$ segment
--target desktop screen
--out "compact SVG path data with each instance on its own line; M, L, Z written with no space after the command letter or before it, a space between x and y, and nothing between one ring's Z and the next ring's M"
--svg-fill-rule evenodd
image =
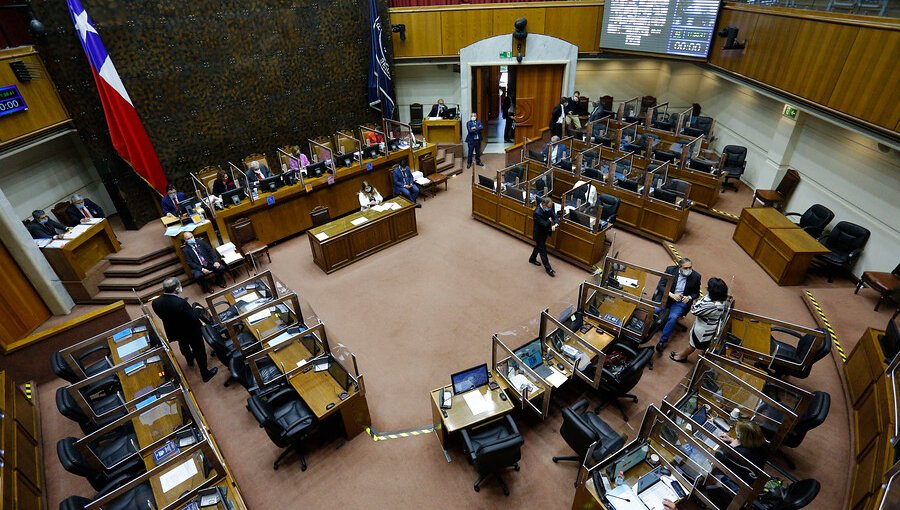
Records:
M703 59L707 58L715 31L715 27L720 4L719 0L608 0L604 7L600 45L602 49L669 55Z
M528 367L533 369L539 366L543 363L543 344L542 339L539 337L514 350L514 354L525 363Z
M451 375L451 383L453 387L454 394L461 394L488 384L488 373L486 363Z

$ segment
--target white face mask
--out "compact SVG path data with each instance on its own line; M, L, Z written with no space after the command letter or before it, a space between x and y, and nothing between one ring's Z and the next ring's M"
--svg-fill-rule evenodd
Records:
M687 277L691 275L692 273L692 269L681 269L680 272L682 276Z
M477 117L476 116L472 116L471 119L472 121L476 121Z

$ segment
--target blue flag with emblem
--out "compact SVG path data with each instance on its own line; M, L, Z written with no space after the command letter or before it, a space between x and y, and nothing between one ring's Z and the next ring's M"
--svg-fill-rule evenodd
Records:
M370 58L368 80L368 99L370 106L381 111L383 118L393 119L395 106L394 92L390 68L385 52L381 18L378 12L376 0L369 0L370 42Z

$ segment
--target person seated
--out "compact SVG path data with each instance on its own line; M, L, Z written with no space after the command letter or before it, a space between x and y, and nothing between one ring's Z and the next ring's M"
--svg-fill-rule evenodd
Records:
M177 189L174 184L169 184L167 187L167 194L161 198L161 203L163 214L177 216L179 204L187 200L187 196L182 192L177 191Z
M437 103L433 105L429 113L428 117L432 118L437 117L443 117L443 116L447 110L446 106L443 99L439 99Z
M219 170L216 178L213 183L212 194L216 196L220 196L226 192L237 188L225 170Z
M226 287L225 276L226 266L216 251L204 240L195 238L192 233L186 231L183 235L184 245L182 249L185 261L190 268L193 278L199 282L205 293L210 291L205 276L214 273L216 278L217 284L222 288Z
M558 164L562 161L569 159L570 155L570 150L566 145L556 143L560 140L559 136L554 135L541 151L541 155L544 161L548 161L552 164Z
M74 222L84 223L88 220L96 218L105 218L104 212L100 206L90 200L85 198L79 194L76 193L71 196L71 204L67 207L66 212L69 218Z
M251 186L257 185L258 181L271 177L271 173L266 165L262 164L262 166L259 161L253 161L248 164L249 168L245 174L247 180Z
M577 193L572 194L576 200L581 198L582 204L587 203L591 206L597 205L597 200L598 194L595 186L583 180L579 180L575 184L572 189L573 190L583 187L583 189L579 189Z
M693 304L690 311L695 316L688 347L677 353L673 350L669 356L673 361L685 363L689 355L697 349L704 351L708 348L718 328L720 321L724 315L728 296L728 286L722 279L714 277L707 282L707 293Z
M658 353L662 353L679 319L687 314L692 302L699 298L701 279L701 275L692 269L692 261L687 258L682 258L677 264L666 268L665 273L676 280L664 302L666 306L655 308L657 316L656 325L664 321L661 337L655 348ZM663 291L669 279L661 278L656 290L655 296Z
M380 144L384 142L384 138L381 134L374 131L366 131L366 145L369 146Z
M310 162L307 156L298 148L294 151L293 155L295 159L290 159L290 169L294 171L299 170L304 175L306 175L306 167L310 165Z
M362 181L361 189L358 194L359 203L361 207L361 211L367 210L371 207L382 203L383 198L377 190L366 181Z
M734 450L760 469L764 469L768 456L767 444L761 427L756 423L751 421L741 420L736 423L734 428L735 438L724 432L718 433L718 438L731 445ZM740 465L744 465L743 461L720 449L715 455L717 459L726 463L730 462Z
M32 214L32 221L28 223L27 228L34 239L57 239L62 238L60 234L65 233L68 229L67 227L49 217L44 210L34 210Z
M395 195L401 195L411 202L415 204L416 208L420 208L421 204L415 203L419 195L420 191L414 180L413 175L405 158L401 163L393 168L391 173L392 179L392 190Z

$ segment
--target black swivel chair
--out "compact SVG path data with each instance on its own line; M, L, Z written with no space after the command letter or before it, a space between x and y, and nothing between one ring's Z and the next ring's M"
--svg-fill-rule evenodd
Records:
M813 365L830 353L833 341L829 332L824 332L824 340L811 354L811 362L804 368L794 368L778 362L782 361L797 364L802 363L816 342L816 337L811 334L804 335L789 329L773 325L772 331L777 331L799 338L796 347L787 343L779 341L772 337L770 341L770 354L774 356L776 360L769 366L756 365L760 368L764 368L779 378L787 376L803 379L809 376Z
M804 414L798 417L790 431L786 434L781 443L782 447L796 448L802 443L807 433L821 425L826 420L830 410L831 397L827 392L819 391L813 391L813 396ZM766 416L779 423L785 418L781 412L763 403L757 410L757 414ZM773 422L767 420L760 426L767 437L774 435L776 426ZM796 469L794 463L785 456L786 461L790 469Z
M61 353L58 351L51 354L51 367L55 375L73 384L80 382L81 379L65 360ZM81 391L86 395L94 395L98 393L110 394L120 390L121 386L118 379L115 375L111 375L84 387ZM112 365L108 357L104 356L102 359L84 367L84 372L88 378L111 367ZM93 353L105 351L109 353L109 348L105 346L98 346L81 357L83 359Z
M808 506L817 496L821 487L820 482L814 479L797 480L779 491L770 492L763 495L750 506L751 510L799 510Z
M598 411L613 403L620 411L624 421L628 420L625 410L619 399L627 398L637 403L639 397L628 392L636 386L641 378L645 367L650 363L653 355L653 349L647 348L635 350L621 342L616 342L610 347L609 352L616 351L623 351L630 360L619 374L614 374L607 365L603 367L599 387L601 392L610 398L606 403L598 407Z
M621 179L616 181L616 185L622 188L633 192L638 193L638 189L639 185L638 181L629 179Z
M807 209L802 215L795 212L785 213L785 217L795 216L799 216L798 226L811 236L817 239L822 236L824 230L835 215L831 210L824 206L819 204L814 204Z
M248 399L248 408L276 446L285 449L274 462L273 468L277 470L281 461L292 451L297 452L301 465L302 472L308 468L305 457L300 449L301 442L309 436L316 426L317 421L313 413L292 388L285 388L266 397L254 395Z
M723 157L726 159L723 165L724 179L722 185L721 192L728 188L738 191L737 185L729 182L730 179L740 179L746 168L746 164L747 148L742 146L732 145L728 145L723 148Z
M120 410L100 419L98 423L94 423L79 406L66 387L59 387L56 393L56 404L59 411L62 415L79 424L82 431L86 434L90 433L126 414L123 400L119 394L113 394L87 398L88 403L96 414L100 415L121 406Z
M228 381L236 380L252 395L257 395L260 391L258 383L249 365L240 353L235 352L230 359L228 363L231 379ZM280 377L282 373L271 359L267 358L256 365L264 382L270 382ZM263 393L273 393L278 386L269 388Z
M480 489L481 484L489 475L495 475L505 495L509 496L509 490L499 471L509 467L519 470L518 462L521 458L521 446L525 442L511 416L507 415L503 419L473 430L462 429L462 435L466 451L480 476L472 486L477 493Z
M620 203L619 198L606 194L599 194L597 203L601 210L600 217L603 226L615 224Z
M91 448L103 466L113 466L133 455L133 457L111 471L100 468L89 462L81 453L76 446L76 438L72 437L63 438L57 442L57 453L61 464L65 470L73 474L86 478L93 488L99 491L109 484L113 480L124 475L128 475L133 478L145 472L145 467L141 458L137 454L137 439L133 432L124 434L115 432L100 444Z
M624 438L596 414L588 410L589 402L584 399L571 406L562 410L563 418L563 423L560 429L560 434L569 446L575 451L576 455L566 456L554 456L552 459L554 463L561 461L570 461L583 462L591 445L598 442L593 452L593 460L598 463L624 446Z
M103 506L103 510L140 510L155 509L155 497L149 481L136 486ZM59 510L84 510L88 504L115 490L131 481L127 476L122 476L112 481L95 495L93 500L79 496L71 496L60 503Z
M862 226L846 221L841 221L835 225L834 229L820 240L831 253L816 255L816 259L828 268L828 283L833 282L833 272L835 268L839 268L849 270L859 257L870 236L870 231Z

